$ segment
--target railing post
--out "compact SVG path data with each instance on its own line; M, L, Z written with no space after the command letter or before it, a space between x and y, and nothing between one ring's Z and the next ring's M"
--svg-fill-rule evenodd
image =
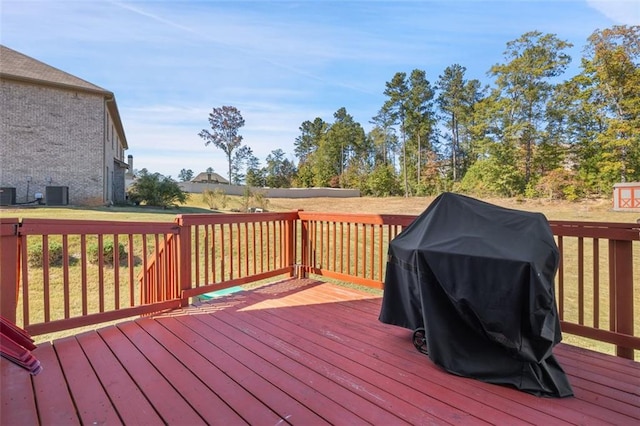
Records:
M19 284L19 275L20 263L18 262L19 244L19 238L17 230L19 225L18 218L11 218L9 219L0 219L0 269L2 272L2 278L0 281L0 314L14 324L16 321L16 315Z
M181 300L181 305L184 307L188 306L188 298L182 298L182 291L191 289L191 270L192 266L191 249L191 227L188 225L184 225L181 215L179 215L175 220L179 228L177 245L178 255L178 282Z
M610 327L612 331L629 335L634 335L633 304L634 299L633 290L633 271L632 248L632 241L616 240L609 240L610 289L610 302L612 306L610 317ZM634 349L617 346L616 351L617 356L634 360Z
M299 274L298 278L305 278L308 276L309 260L309 244L308 240L309 236L308 221L301 219L301 257L301 266L299 269Z
M291 219L286 221L285 244L285 265L292 268L289 274L290 277L294 276L296 267L295 264L294 253L296 240L295 235L294 229L294 224L296 219Z

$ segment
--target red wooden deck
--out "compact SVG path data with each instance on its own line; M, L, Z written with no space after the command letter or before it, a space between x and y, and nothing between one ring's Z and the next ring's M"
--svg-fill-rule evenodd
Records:
M4 359L0 360L1 406L0 425L63 424L247 424L264 425L287 424L484 424L640 424L640 363L564 345L557 346L556 355L568 374L576 396L564 399L542 399L512 389L454 376L440 370L413 348L410 331L377 322L381 298L314 280L292 280L234 294L169 314L127 322L41 345L34 352L44 365L44 371L35 377Z

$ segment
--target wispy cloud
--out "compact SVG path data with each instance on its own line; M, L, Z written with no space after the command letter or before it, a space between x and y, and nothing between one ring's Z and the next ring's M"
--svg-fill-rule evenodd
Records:
M611 20L614 24L625 25L640 25L640 3L636 0L587 0L587 4L594 9L598 11Z
M118 6L131 12L196 37L198 41L216 45L257 62L270 65L288 73L357 92L370 93L366 88L340 80L327 78L306 68L295 66L296 60L283 60L287 58L305 58L298 63L308 64L310 62L320 65L326 60L348 57L359 53L347 51L336 41L336 37L349 40L350 34L342 34L346 30L338 30L339 34L335 34L335 30L329 31L316 26L309 27L294 22L264 21L264 16L252 18L252 14L249 10L242 14L242 19L236 14L214 14L214 20L201 18L196 14L191 14L186 17L188 24L181 24L174 18L170 19L160 15L163 11L151 12L141 7L119 2L113 2ZM291 34L305 34L301 38L292 37Z

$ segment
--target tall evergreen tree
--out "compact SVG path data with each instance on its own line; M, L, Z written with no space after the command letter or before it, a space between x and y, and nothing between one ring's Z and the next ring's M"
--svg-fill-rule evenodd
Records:
M449 142L449 153L451 161L451 175L453 182L458 181L464 171L463 160L468 157L472 140L470 136L470 128L473 123L473 116L474 106L481 98L480 82L476 80L465 80L466 68L457 63L446 68L436 84L439 94L436 99L444 120L444 124L449 133L445 137Z
M640 26L615 26L608 29L595 31L589 38L582 64L584 77L590 82L588 89L592 91L591 101L597 106L600 117L604 124L604 130L595 136L601 151L601 179L612 185L617 180L623 181L640 179Z
M312 123L310 120L302 123L299 129L301 133L296 139L294 143L294 152L299 161L300 162L304 162L310 154L312 154L318 147L320 143L320 140L326 132L329 126L326 122L317 116Z
M281 149L275 149L266 157L266 165L263 173L265 177L265 181L267 186L275 188L287 188L291 187L292 180L296 170L294 165L292 162L285 158L285 152Z
M494 94L502 116L504 137L516 141L522 151L524 179L526 185L530 180L536 145L541 141L541 133L545 119L545 106L553 91L552 79L562 74L571 60L570 56L563 51L571 46L571 44L558 38L554 35L536 31L526 33L519 38L507 43L507 48L504 52L506 63L493 65L489 73L497 79Z
M427 80L425 70L414 69L411 73L408 80L409 86L407 101L406 125L416 146L415 149L416 185L422 187L422 170L424 159L427 158L434 159L435 157L430 141L433 134L433 129L435 125L435 115L433 109L433 104L434 92L429 81ZM427 155L423 155L424 150Z
M310 160L320 145L323 138L329 126L325 121L318 117L311 121L304 121L299 128L301 134L295 139L294 146L294 151L295 155L298 159L298 169L295 181L297 186L304 187L310 187L315 185L314 178L313 162Z
M383 107L378 112L372 119L370 122L375 125L369 136L376 152L376 163L381 162L385 164L390 164L395 167L395 157L398 146L398 139L393 127L394 123L394 120L390 112Z
M390 118L390 122L400 126L402 154L402 165L403 173L404 195L406 198L409 194L408 176L407 165L407 143L405 120L406 122L406 113L408 108L407 101L409 88L406 79L406 73L402 72L397 72L393 77L391 81L385 83L385 87L384 95L388 98L382 108L382 113Z
M259 159L252 153L246 157L246 176L245 180L247 186L260 187L266 186L266 180L265 182L264 172L261 168Z
M435 158L430 153L433 148L430 142L434 135L435 117L433 109L433 102L434 92L424 70L414 69L409 76L403 72L396 73L390 82L386 82L386 89L384 93L387 98L378 116L384 115L389 118L389 122L399 126L402 139L402 162L401 166L406 197L422 187L422 169L425 158ZM425 157L424 152L429 153Z
M245 182L247 165L247 161L253 157L254 157L252 149L245 145L234 151L232 160L231 173L232 183L236 185L240 185Z
M330 126L320 141L320 145L311 157L313 159L312 164L315 186L329 186L336 187L340 185L340 179L350 158L360 152L365 145L365 136L363 128L359 123L355 122L352 116L347 111L343 106L334 113L334 121Z

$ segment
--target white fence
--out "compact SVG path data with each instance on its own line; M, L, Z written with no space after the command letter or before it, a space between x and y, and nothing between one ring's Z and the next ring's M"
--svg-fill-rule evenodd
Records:
M251 191L259 191L264 193L267 198L307 198L324 197L341 198L360 197L360 191L356 189L326 188L261 188L251 187ZM228 195L234 195L243 196L246 186L209 183L183 182L178 182L181 189L189 193L201 193L206 189L214 190L221 189Z

